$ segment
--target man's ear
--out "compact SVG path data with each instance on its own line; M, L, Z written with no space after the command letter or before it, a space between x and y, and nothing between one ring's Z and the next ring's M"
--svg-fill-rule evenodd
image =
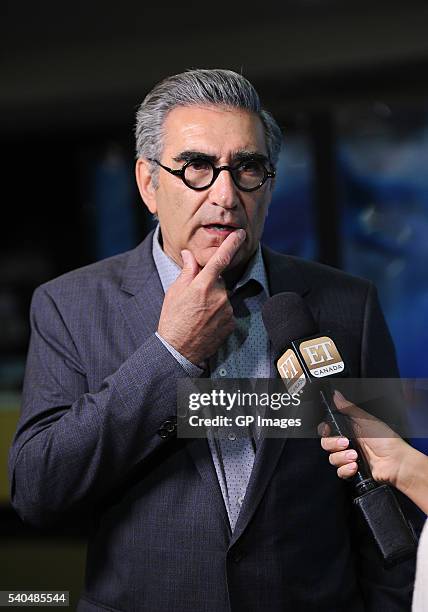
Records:
M148 161L142 158L138 158L135 168L136 181L138 186L139 192L143 201L151 213L156 215L157 211L156 191L154 187Z

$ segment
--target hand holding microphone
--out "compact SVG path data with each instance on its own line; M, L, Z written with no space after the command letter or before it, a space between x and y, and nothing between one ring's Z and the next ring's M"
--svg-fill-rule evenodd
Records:
M337 409L351 419L358 429L358 441L370 467L373 477L377 481L391 484L412 500L424 512L428 515L428 457L411 446L393 431L387 425L345 399L342 395L335 392L334 399ZM345 438L330 437L331 429L328 424L322 423L318 429L322 436L321 445L323 449L331 453L329 457L330 463L337 468L338 476L345 479L353 477L357 470L356 460L347 456L350 441ZM371 436L364 437L368 432Z
M275 355L276 366L290 393L304 391L305 387L311 389L325 413L325 418L333 435L341 437L352 438L352 431L346 416L337 409L328 377L346 374L346 366L333 338L326 334L320 334L311 312L306 304L299 295L285 292L274 296L265 302L262 315ZM374 480L363 454L355 440L347 443L354 448L359 457L351 481L355 503L376 543L385 563L393 563L414 554L416 547L416 539L390 487L385 484L380 485Z
M324 410L325 416L334 434L343 437L353 437L347 419L337 411L333 399L333 393L328 381L329 377L347 374L345 364L333 339L325 334L320 334L311 312L301 297L294 293L286 292L276 295L266 302L263 308L263 320L272 344L279 375L283 378L290 393L298 392L310 388L318 398L318 402ZM364 456L360 453L360 459L353 480L356 496L375 488L376 484L372 478L364 460Z

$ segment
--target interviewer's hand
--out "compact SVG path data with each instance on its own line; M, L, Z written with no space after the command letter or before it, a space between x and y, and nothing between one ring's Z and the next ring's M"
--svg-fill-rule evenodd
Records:
M189 250L182 250L183 268L179 276L166 292L158 327L158 334L192 363L199 364L215 353L235 327L232 307L229 301L225 285L220 275L228 266L246 237L245 230L240 229L227 236L202 270Z
M341 393L335 390L334 399L336 406L341 413L350 417L358 442L371 470L374 479L380 482L388 482L394 485L396 484L400 463L407 444L389 426L345 399ZM347 450L349 442L346 438L328 437L330 430L329 426L323 422L319 429L322 436L321 445L323 449L331 453L329 457L330 463L337 468L338 477L347 478L355 474L357 470L357 453L353 450Z
M359 445L366 458L374 479L379 482L386 482L395 486L416 503L424 512L428 512L428 458L408 444L387 425L381 421L345 399L339 392L335 391L334 398L336 406L340 412L350 417ZM347 450L350 441L345 438L328 437L331 431L328 424L323 423L317 428L322 437L321 444L322 448L330 453L329 458L330 463L337 468L339 478L348 478L354 475L357 470L356 460L358 456L355 450Z

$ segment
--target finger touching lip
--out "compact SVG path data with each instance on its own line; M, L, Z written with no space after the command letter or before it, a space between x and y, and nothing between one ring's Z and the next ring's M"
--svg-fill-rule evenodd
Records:
M225 224L221 224L213 223L211 224L207 224L203 226L202 225L203 229L208 235L225 237L235 232L239 229L241 229L240 226L236 226Z
M235 233L239 230L243 231L241 226L225 225L218 223L210 223L202 226L202 230L206 236L216 239L223 239L230 235Z

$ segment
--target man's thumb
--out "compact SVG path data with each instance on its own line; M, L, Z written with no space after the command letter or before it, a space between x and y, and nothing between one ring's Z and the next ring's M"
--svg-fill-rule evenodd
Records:
M183 263L183 267L180 276L182 278L189 282L199 273L200 269L198 264L196 260L191 251L187 250L182 250L181 255Z

